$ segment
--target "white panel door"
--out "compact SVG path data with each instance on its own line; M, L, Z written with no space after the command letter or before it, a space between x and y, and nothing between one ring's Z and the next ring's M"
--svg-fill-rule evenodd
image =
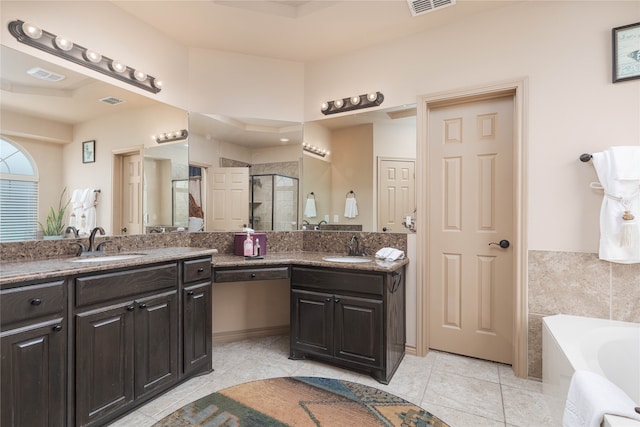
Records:
M241 231L243 225L249 224L249 169L246 167L238 167L234 168L214 168L212 176L213 181L211 199L213 206L212 213L213 217L211 223L213 228L207 231L225 231L236 230Z
M507 97L461 103L432 109L429 120L429 187L430 209L429 216L430 348L511 364L512 354L513 303L514 286L513 247L504 248L491 242L509 241L514 234L513 129L513 97Z
M406 232L407 230L402 223L406 217L412 215L415 209L415 160L388 159L380 159L378 170L378 231L383 231L386 227L386 231L397 232Z

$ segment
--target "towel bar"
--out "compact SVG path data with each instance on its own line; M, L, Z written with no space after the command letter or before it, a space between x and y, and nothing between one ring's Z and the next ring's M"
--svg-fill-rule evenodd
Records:
M581 154L579 158L581 162L588 162L592 159L592 155L587 153Z

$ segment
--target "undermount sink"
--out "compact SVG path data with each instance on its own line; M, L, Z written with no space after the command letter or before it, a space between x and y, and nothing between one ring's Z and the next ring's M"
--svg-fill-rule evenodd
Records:
M91 257L75 259L71 262L82 263L93 263L108 262L124 260L132 259L142 257L146 255L142 254L123 254L121 255L111 255Z
M353 256L329 256L327 257L323 257L324 261L340 263L362 263L371 262L371 260L366 258Z

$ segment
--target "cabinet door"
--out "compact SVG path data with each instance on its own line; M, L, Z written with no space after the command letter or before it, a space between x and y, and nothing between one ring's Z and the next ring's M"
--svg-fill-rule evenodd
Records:
M183 340L184 338L183 370L184 374L188 374L200 371L205 372L211 370L212 342L211 284L208 282L186 287L183 292Z
M335 317L334 356L338 359L348 360L372 367L382 367L384 350L383 343L383 304L381 300L359 298L336 295L333 300L335 305Z
M150 297L136 300L135 304L135 393L136 399L160 389L164 388L177 381L178 376L177 349L178 341L177 334L178 330L177 307L177 291L174 290Z
M98 423L101 418L129 404L134 398L133 378L134 368L134 305L125 305L78 314L76 320L76 425L86 425L90 423Z
M0 402L1 412L0 423L3 427L17 426L61 426L65 424L66 332L61 318L17 330L4 331L0 336L1 358L1 375Z
M333 351L333 297L331 294L308 291L293 289L291 293L291 347L292 357L296 356L296 351L327 355L331 355Z

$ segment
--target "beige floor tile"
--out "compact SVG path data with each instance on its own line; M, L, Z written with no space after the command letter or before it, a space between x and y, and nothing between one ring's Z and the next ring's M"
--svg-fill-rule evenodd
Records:
M500 382L501 384L517 388L524 389L536 392L542 393L542 382L535 380L516 377L511 366L505 365L499 365L498 369L500 377Z
M447 372L478 379L492 382L499 383L498 364L493 362L477 359L462 356L448 353L440 352L437 356L433 365L433 369Z
M429 404L429 406L425 409L446 423L451 427L467 427L471 426L476 427L504 427L504 422L483 417L465 412L439 405L433 404Z
M429 405L433 403L461 411L500 421L504 420L501 391L499 383L464 376L438 370L434 368L431 374L421 406L428 410Z
M548 397L538 392L515 388L503 385L502 389L506 422L515 426L522 427L545 427L562 426L561 420L556 418L552 415L551 404Z

